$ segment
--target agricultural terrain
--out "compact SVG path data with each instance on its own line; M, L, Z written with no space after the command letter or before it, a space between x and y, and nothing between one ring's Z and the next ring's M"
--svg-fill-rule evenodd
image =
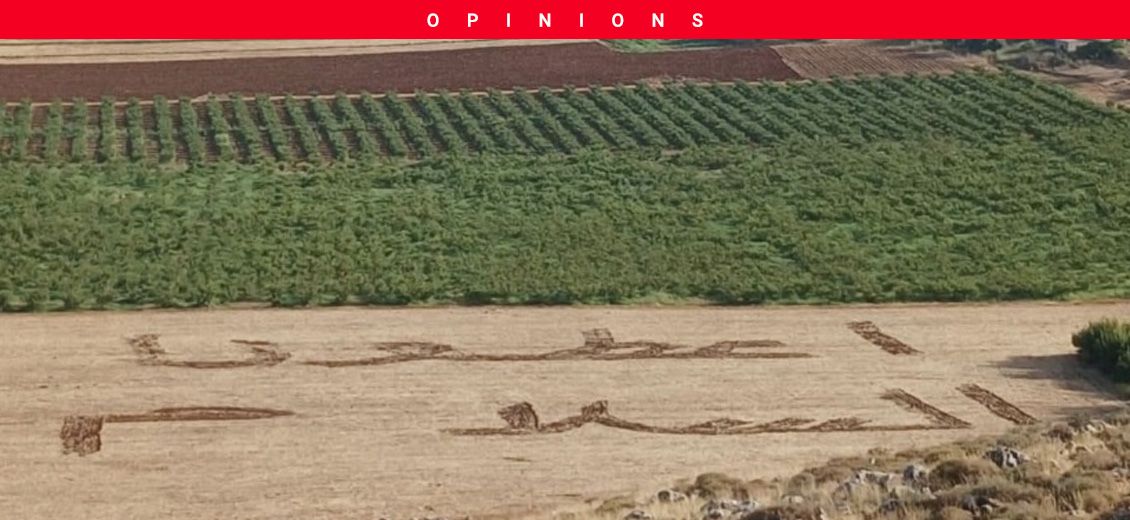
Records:
M43 101L74 98L180 96L196 97L213 93L241 92L256 93L326 93L367 90L376 92L448 89L473 89L578 85L637 81L650 78L688 78L722 80L791 79L799 77L772 48L735 48L640 54L618 53L594 41L570 44L465 48L451 50L308 56L108 63L40 64L0 65L0 95L1 99Z
M467 49L578 43L584 40L412 40L408 39L388 40L348 40L320 39L316 40L0 40L0 65L13 64L62 64L183 61L304 56L328 56L428 51L432 52Z
M0 508L14 518L339 518L512 515L548 518L551 512L591 508L613 494L643 498L680 477L719 471L744 478L785 476L835 456L856 455L878 445L894 451L1002 431L1019 424L1103 410L1118 403L1103 388L1090 384L1071 356L1070 334L1093 319L1130 313L1128 305L1025 304L991 305L862 306L783 308L491 308L260 310L2 315L0 442L4 471Z
M1017 135L1055 133L1054 129L1102 121L1109 115L1064 92L1017 75L962 73L921 77L894 76L785 85L774 83L645 83L607 87L596 85L579 88L473 92L417 91L413 96L359 93L319 97L223 95L194 100L186 98L118 99L106 97L95 103L12 104L0 116L0 160L58 162L127 160L133 162L229 162L367 160L385 156L424 158L446 153L573 153L581 150L678 149L719 144L768 145L797 139L866 142L936 136L958 139L972 143ZM1024 107L1025 113L1013 114L1012 107Z
M241 301L289 305L361 303L550 303L696 299L723 303L971 300L1126 296L1130 189L1122 177L1130 160L1130 117L1020 76L994 73L962 73L941 76L875 78L794 84L672 85L653 87L377 98L212 100L117 107L17 106L7 113L0 181L1 308L16 310L212 305ZM191 169L153 164L192 161Z
M205 53L200 59L120 60L0 65L0 194L0 510L17 518L128 518L513 517L589 511L614 494L642 500L678 478L708 471L768 479L881 445L897 451L1117 407L1117 393L1075 362L1070 335L1093 320L1130 313L1130 304L1096 302L1130 296L1130 115L1018 73L971 69L973 63L859 46L744 46L677 52L616 53L596 42L484 48L468 41L444 51L320 52L295 41L293 49L255 48L239 59ZM514 304L633 304L620 307L518 307ZM736 307L777 303L850 305Z

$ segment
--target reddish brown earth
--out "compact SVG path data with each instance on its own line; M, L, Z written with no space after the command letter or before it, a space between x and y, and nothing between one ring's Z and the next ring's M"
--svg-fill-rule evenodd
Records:
M660 77L724 80L743 79L783 80L800 78L771 47L739 48L633 54L618 53L598 43L470 49L443 51L341 56L249 58L244 59L133 63L0 65L0 100L30 99L35 101L79 97L94 99L102 97L200 96L209 93L256 92L325 93L366 90L374 92L444 89L472 89L608 84Z

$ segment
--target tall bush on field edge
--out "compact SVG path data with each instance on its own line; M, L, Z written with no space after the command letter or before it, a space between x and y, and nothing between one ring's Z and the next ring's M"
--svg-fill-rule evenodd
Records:
M1130 322L1123 323L1112 319L1108 319L1092 323L1072 336L1072 342L1077 349L1081 360L1085 364L1093 366L1112 378L1120 382L1130 382Z

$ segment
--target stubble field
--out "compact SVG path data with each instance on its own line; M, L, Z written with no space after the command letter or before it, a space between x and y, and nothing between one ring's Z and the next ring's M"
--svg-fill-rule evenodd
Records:
M585 507L586 501L623 493L646 494L679 478L715 470L748 478L788 474L835 456L857 454L875 446L922 446L976 434L1001 432L1016 423L1111 407L1115 399L1085 381L1071 354L1070 333L1090 320L1130 312L1129 304L1029 304L739 308L501 308L246 310L0 316L5 336L0 375L0 451L6 454L0 508L18 518L285 518L452 515L539 515ZM101 425L101 433L60 429L67 424Z

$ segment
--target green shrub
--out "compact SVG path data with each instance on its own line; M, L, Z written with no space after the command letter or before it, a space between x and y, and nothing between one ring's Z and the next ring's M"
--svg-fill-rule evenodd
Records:
M1072 342L1077 349L1082 363L1093 366L1110 377L1120 382L1130 382L1130 323L1123 323L1116 320L1108 319L1092 323L1072 337Z

